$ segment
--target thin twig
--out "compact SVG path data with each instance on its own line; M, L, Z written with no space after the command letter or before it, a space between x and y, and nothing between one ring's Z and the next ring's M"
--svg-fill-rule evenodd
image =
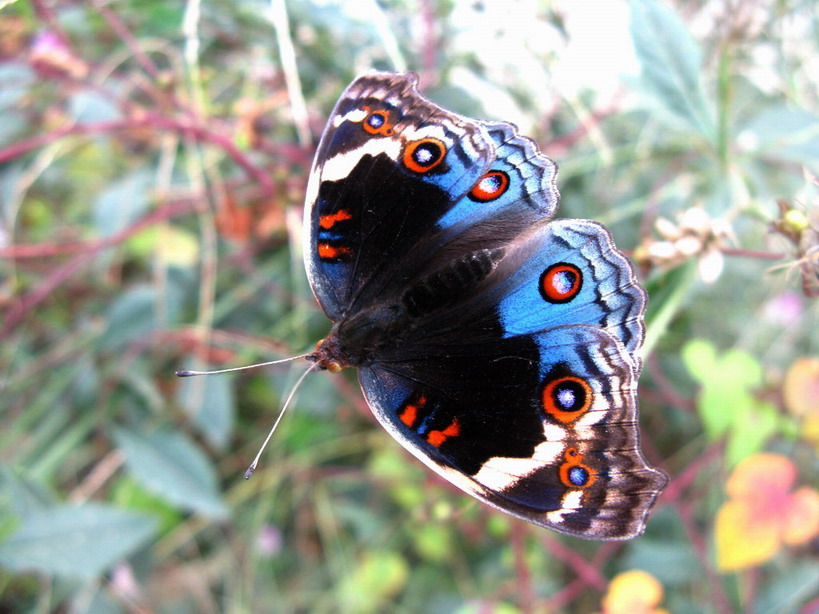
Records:
M13 160L34 149L38 148L65 137L75 135L91 135L124 131L147 127L170 130L189 136L199 141L215 145L221 149L258 184L264 195L274 194L274 185L267 173L252 162L247 155L234 144L229 137L222 135L203 126L156 114L148 114L141 117L86 124L74 124L26 139L22 139L0 151L0 164Z
M291 111L299 142L303 146L308 146L312 141L306 102L304 98L299 77L294 44L290 32L290 27L285 0L271 0L270 5L269 17L275 29L279 52L288 92Z
M534 614L535 595L532 584L531 572L526 560L525 543L525 537L528 530L528 526L518 522L512 526L510 533L511 546L514 557L514 563L517 581L516 586L517 601L523 614Z

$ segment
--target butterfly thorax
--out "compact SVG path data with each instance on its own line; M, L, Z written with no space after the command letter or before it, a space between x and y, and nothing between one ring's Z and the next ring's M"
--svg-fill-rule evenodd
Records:
M378 352L388 347L400 346L404 333L408 330L409 317L405 307L398 303L387 303L374 306L341 318L333 326L329 334L317 343L315 352L307 358L317 363L319 367L334 372L338 372L347 367L360 367L372 361Z
M349 366L360 367L374 360L378 353L388 348L399 348L419 323L474 294L479 285L495 268L506 252L503 248L477 249L452 259L447 264L409 285L397 300L389 301L377 300L369 307L349 311L335 323L328 336L317 345L316 351L309 359L315 361L319 366L332 372L337 372Z

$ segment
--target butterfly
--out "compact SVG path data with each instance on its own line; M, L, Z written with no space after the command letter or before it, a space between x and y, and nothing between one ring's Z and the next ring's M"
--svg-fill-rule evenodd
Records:
M337 102L319 144L308 183L305 210L305 263L311 289L333 327L307 359L332 373L356 366L363 395L378 421L408 451L460 489L498 510L555 531L587 539L620 540L639 535L667 477L647 464L640 450L636 388L640 372L646 298L627 259L614 245L607 228L590 220L553 220L557 208L556 165L510 123L473 120L442 108L418 94L416 75L372 72L355 79Z

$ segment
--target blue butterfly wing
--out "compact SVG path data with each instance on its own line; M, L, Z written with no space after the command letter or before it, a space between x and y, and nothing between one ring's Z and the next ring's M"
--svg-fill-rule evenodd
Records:
M586 220L550 221L558 205L555 164L509 124L480 122L445 111L417 94L415 76L375 73L356 80L340 98L318 148L308 190L305 224L308 235L305 258L310 284L324 311L336 324L311 359L326 368L358 367L361 387L377 419L413 454L465 491L513 515L578 537L621 540L641 533L649 511L667 478L647 465L640 451L635 390L640 370L645 298L627 258L615 247L606 228Z
M480 184L456 201L452 208L436 223L439 228L450 230L451 234L460 234L466 228L490 220L496 223L502 219L508 225L510 218L516 220L515 226L518 231L525 229L528 225L552 217L560 201L556 185L557 165L543 154L532 140L518 134L514 126L507 123L483 123L495 148L495 157L485 173L487 185L486 189L480 189Z
M340 98L317 151L308 189L305 223L308 234L304 259L313 291L329 318L336 321L344 314L360 310L374 301L400 295L408 286L446 265L450 253L467 253L506 245L531 225L552 216L558 204L554 163L543 155L530 139L520 136L510 124L480 122L444 110L418 95L415 76L374 73L357 79Z
M624 346L606 332L590 326L562 326L535 334L458 344L448 341L445 352L433 345L414 347L413 355L426 356L412 361L386 354L379 363L360 369L360 382L369 404L379 421L404 447L456 486L489 504L530 522L578 537L600 539L627 539L642 532L646 517L666 479L663 474L650 468L641 455L637 428L636 381Z
M536 332L565 323L597 325L607 331L624 345L638 371L640 363L638 353L644 338L643 315L646 303L645 293L637 281L629 261L614 245L609 232L600 224L586 220L555 220L525 237L510 250L507 263L495 274L505 280L493 289L504 335L509 336Z
M418 95L415 76L375 73L359 78L348 87L336 106L317 150L308 188L305 222L308 235L305 263L312 288L323 309L332 320L340 319L370 280L390 278L384 268L401 259L452 205L453 199L467 192L483 173L485 167L494 156L494 147L484 127L479 123L444 110Z

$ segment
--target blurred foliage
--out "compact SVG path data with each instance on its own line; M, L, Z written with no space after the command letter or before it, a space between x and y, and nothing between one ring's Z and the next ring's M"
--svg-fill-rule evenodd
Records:
M814 522L819 443L819 132L818 8L814 0L683 1L635 0L598 3L576 0L503 3L421 0L186 2L20 0L0 4L0 520L0 610L11 612L498 612L705 612L815 612L819 606L819 539ZM250 482L240 479L303 365L180 381L173 370L226 367L302 353L330 328L313 301L301 264L301 207L314 146L336 97L357 73L370 68L417 71L429 96L464 115L513 121L561 165L562 216L595 218L610 226L619 246L631 251L650 294L646 367L640 384L645 454L672 477L644 536L627 543L590 543L562 537L496 513L440 482L375 426L351 373L310 375Z

